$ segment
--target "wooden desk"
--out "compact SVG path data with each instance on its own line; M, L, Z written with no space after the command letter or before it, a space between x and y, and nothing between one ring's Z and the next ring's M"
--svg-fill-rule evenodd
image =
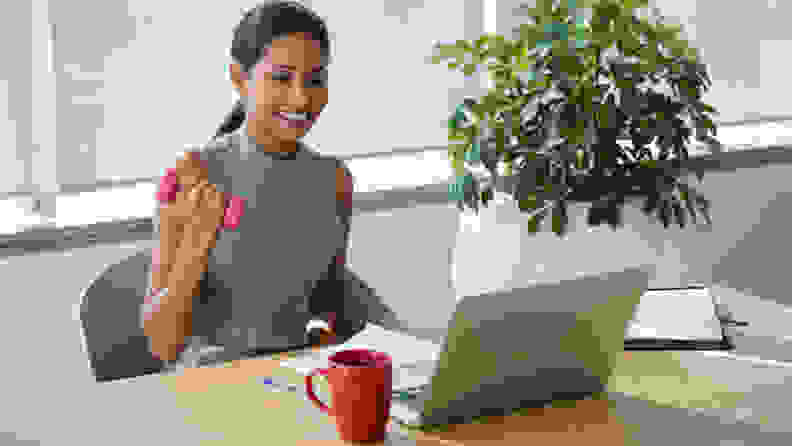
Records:
M314 408L304 397L303 380L295 371L281 369L278 362L288 355L280 355L272 358L250 359L230 362L223 368L192 368L175 375L162 377L185 405L204 414L189 422L196 422L213 430L222 430L226 435L227 444L345 444L334 436L334 421ZM644 445L631 437L637 429L635 418L625 422L624 414L633 410L622 405L620 411L613 411L616 404L606 393L603 398L570 402L563 401L554 403L553 407L523 409L511 416L489 417L470 424L447 426L443 432L422 432L408 429L409 439L401 439L393 432L383 444L450 445L600 445ZM629 392L631 385L641 383L632 376L637 370L630 370L631 364L637 364L635 357L639 355L641 364L668 352L625 353L621 379L615 386ZM295 393L276 393L255 382L256 377L283 377L299 386ZM666 377L665 386L676 381L699 388L701 384L676 377L672 364L664 360L646 365ZM695 415L688 415L683 407L670 409L680 411L694 423L699 423ZM327 395L326 381L319 379L317 384L322 395ZM669 389L669 395L674 398L674 389Z

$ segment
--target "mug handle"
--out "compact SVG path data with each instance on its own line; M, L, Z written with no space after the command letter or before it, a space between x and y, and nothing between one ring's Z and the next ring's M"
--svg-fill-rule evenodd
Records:
M314 393L312 380L313 376L318 374L326 377L329 369L313 369L309 374L305 376L305 388L306 394L308 398L312 403L316 407L326 414L331 415L333 410L319 400Z

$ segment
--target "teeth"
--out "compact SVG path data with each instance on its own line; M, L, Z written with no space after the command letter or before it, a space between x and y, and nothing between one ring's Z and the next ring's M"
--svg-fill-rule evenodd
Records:
M285 118L291 120L307 120L309 116L305 113L296 113L298 114L291 113L287 113L281 112L280 115Z

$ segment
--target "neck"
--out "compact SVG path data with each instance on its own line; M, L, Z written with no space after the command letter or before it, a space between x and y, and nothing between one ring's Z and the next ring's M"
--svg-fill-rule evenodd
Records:
M246 119L241 130L243 149L247 151L256 152L285 153L294 152L298 150L298 145L296 141L292 142L286 142L280 141L272 136L256 130L254 126L248 126L248 122Z

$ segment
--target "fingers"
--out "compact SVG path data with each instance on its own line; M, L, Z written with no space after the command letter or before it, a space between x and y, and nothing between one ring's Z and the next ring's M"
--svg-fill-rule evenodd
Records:
M220 212L223 212L225 207L225 202L223 193L218 191L215 186L204 179L199 181L189 192L187 199L189 200L191 209L209 209Z
M200 157L200 152L186 152L183 158L177 161L175 171L179 183L183 186L182 190L189 190L196 186L200 181L207 178L207 174L204 162Z
M190 202L191 208L195 209L199 207L204 195L204 191L209 185L208 180L201 180L188 191L188 201Z
M225 206L225 202L223 193L217 191L214 185L210 185L205 189L206 193L206 202L212 209L217 210L224 210Z

